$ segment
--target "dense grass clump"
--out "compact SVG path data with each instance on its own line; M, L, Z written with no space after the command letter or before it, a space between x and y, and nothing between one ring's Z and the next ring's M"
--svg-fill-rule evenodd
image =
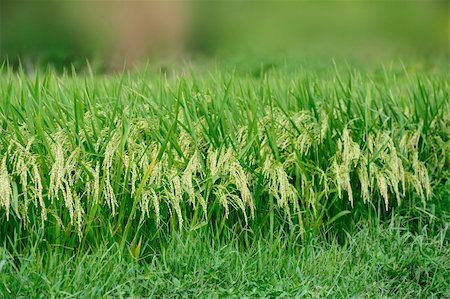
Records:
M390 227L363 225L350 237L345 245L340 245L334 240L325 241L321 238L313 238L310 243L297 249L292 242L286 242L279 238L272 242L261 239L255 240L246 250L242 249L240 240L236 235L225 242L211 242L215 237L204 231L183 234L173 233L170 240L160 252L143 255L139 260L123 255L117 244L103 245L93 252L75 252L58 247L53 250L39 252L37 243L21 252L0 249L0 293L5 298L36 297L36 289L41 297L83 297L87 298L108 297L166 297L173 298L197 296L201 298L273 297L290 298L298 297L311 298L323 297L344 298L354 297L401 298L447 298L450 294L450 248L445 240L446 229L431 237L425 229L418 235L407 232L400 223L392 222Z
M397 213L430 210L426 203L432 201L433 209L445 209L448 202L440 199L448 187L450 163L450 109L448 76L443 72L415 75L393 67L388 70L367 72L347 71L343 76L337 71L316 74L311 71L289 68L274 69L258 76L237 72L155 74L147 71L115 76L69 75L57 76L50 71L32 76L3 69L0 82L0 197L1 239L41 235L50 243L71 246L97 243L100 236L118 241L122 247L131 242L133 251L138 255L142 241L158 238L162 232L193 231L207 225L217 238L227 229L271 235L281 229L294 239L302 242L334 226L350 228L358 219L389 216L392 209L397 207Z

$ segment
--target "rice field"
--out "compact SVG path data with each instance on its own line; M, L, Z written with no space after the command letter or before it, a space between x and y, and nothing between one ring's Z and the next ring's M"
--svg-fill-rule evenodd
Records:
M351 233L360 231L360 223L369 223L369 227L402 221L402 227L414 233L427 231L434 236L440 235L436 251L442 262L435 270L437 284L422 290L428 295L445 295L450 269L445 260L448 256L448 233L450 182L450 89L447 69L438 67L420 73L399 63L371 69L336 66L323 70L286 65L256 72L220 67L207 69L191 68L157 72L148 69L115 75L94 75L90 72L57 74L50 70L31 75L2 66L0 83L0 188L0 240L2 244L0 271L9 257L35 249L44 257L49 250L60 248L62 260L65 252L90 253L106 246L114 246L117 256L129 256L131 263L148 260L151 255L163 252L173 238L189 238L200 235L206 243L225 244L232 238L239 250L252 250L265 239L270 246L289 247L288 253L298 257L313 244L332 240L345 243ZM122 294L99 289L98 296L133 296L133 292ZM313 289L302 294L326 296L331 289ZM411 295L393 290L387 296L398 294ZM176 242L174 252L183 251ZM301 293L287 292L293 297Z

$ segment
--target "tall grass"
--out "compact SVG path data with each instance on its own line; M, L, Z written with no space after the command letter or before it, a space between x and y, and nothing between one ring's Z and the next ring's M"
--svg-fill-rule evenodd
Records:
M344 76L336 70L318 75L311 71L292 68L273 70L260 76L232 72L157 74L147 71L103 77L69 73L59 76L49 71L30 76L22 72L16 73L4 67L1 73L0 88L0 195L1 240L41 234L49 243L69 246L96 244L99 236L107 236L125 246L130 243L132 251L138 254L143 239L151 239L173 231L193 231L207 225L217 238L227 229L273 236L280 228L292 239L301 242L335 225L348 226L362 218L385 216L398 207L422 211L430 199L439 207L439 190L449 180L450 158L450 108L448 75L444 72L427 75L411 75L407 71L394 68L376 72L346 71Z

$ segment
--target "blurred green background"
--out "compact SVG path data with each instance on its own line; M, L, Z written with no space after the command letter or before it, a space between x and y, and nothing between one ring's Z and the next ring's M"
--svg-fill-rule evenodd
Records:
M8 0L1 3L1 46L0 59L17 68L21 64L28 69L49 65L59 71L73 65L77 69L84 69L88 60L95 70L106 71L132 67L150 61L190 61L204 58L225 61L240 66L260 64L271 65L287 59L293 61L342 59L357 63L384 61L391 59L407 60L412 57L419 61L449 64L449 1L368 1L270 2L220 1L198 2L110 1L14 1Z

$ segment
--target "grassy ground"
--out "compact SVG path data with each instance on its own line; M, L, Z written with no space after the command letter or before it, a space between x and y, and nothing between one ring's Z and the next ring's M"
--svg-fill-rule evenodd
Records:
M450 142L450 109L448 72L437 64L428 65L395 63L381 67L361 68L330 64L331 68L275 64L233 69L228 66L202 67L156 73L150 70L114 76L41 72L33 76L3 68L0 83L0 240L0 293L6 297L53 296L59 297L142 296L286 296L349 297L354 296L449 297Z
M206 233L199 233L181 236L174 234L160 252L144 256L138 260L123 255L116 244L105 245L89 253L56 248L51 251L35 250L41 246L36 244L25 252L0 252L1 267L0 290L4 296L14 298L40 296L44 298L53 297L128 297L132 296L201 297L328 297L339 298L360 297L445 298L450 296L450 248L445 238L446 230L432 237L428 236L425 229L421 234L413 234L394 224L389 227L385 226L371 227L364 225L341 246L334 240L325 241L319 237L306 246L296 247L279 239L273 243L258 237L248 248L243 248L238 240L232 238L226 242L211 241L211 236Z

